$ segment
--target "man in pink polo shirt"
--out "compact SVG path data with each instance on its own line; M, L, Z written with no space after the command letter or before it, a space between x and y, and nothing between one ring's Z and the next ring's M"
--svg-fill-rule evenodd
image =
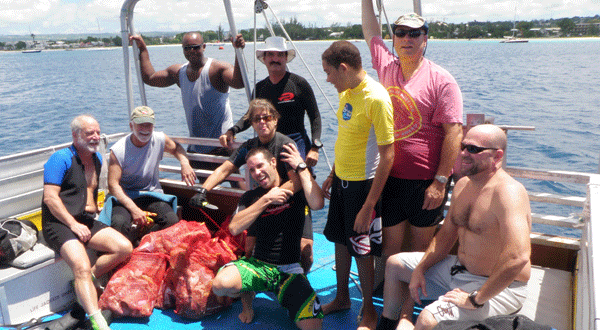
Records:
M377 71L380 81L386 88L391 97L394 109L395 160L382 195L382 224L385 229L383 239L383 256L388 257L400 251L405 233L410 233L412 251L424 250L433 236L436 226L443 218L443 209L447 196L452 169L459 153L462 130L463 105L461 92L455 80L449 72L424 57L427 44L428 25L422 17L414 13L400 16L393 25L393 46L397 56L388 50L381 37L381 28L375 16L372 0L362 0L362 22L363 34L371 52L373 68Z

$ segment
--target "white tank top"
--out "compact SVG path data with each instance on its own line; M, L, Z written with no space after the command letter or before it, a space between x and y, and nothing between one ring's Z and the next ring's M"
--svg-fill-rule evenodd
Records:
M179 72L179 80L181 91L182 99L189 131L190 137L217 138L233 125L232 114L228 98L229 92L223 93L213 88L209 78L209 70L212 62L212 58L208 58L196 81L189 81L186 71L189 62L182 66ZM195 152L209 152L213 147L190 146L189 150Z

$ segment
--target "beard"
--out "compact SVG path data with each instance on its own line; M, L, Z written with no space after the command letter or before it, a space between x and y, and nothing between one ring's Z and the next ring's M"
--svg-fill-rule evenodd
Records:
M76 146L85 150L91 153L94 153L98 151L99 147L99 142L95 141L87 141L80 136L77 136Z
M141 132L134 130L133 133L138 140L142 143L144 144L150 141L150 140L152 136L151 132L148 134L141 134Z

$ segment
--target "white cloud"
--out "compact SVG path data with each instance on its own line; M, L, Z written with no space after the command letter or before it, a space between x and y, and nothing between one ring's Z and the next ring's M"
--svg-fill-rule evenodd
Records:
M119 34L120 28L119 18L122 4L120 0L0 0L0 34L29 34L29 30L37 34L64 33L94 33L99 31ZM545 19L578 16L593 16L600 13L600 0L528 0L524 1L506 0L462 0L432 1L422 1L422 14L429 20L439 20L451 23L460 23L476 20L481 22L511 20L515 17L515 7L517 20ZM225 30L230 30L222 1L208 1L200 3L189 0L141 0L135 7L134 23L137 30L141 32L160 31L215 30L221 24ZM266 11L272 23L271 8L282 22L296 18L305 25L326 26L336 23L343 25L348 23L360 24L360 0L290 0L285 2L277 1L268 1L270 8ZM254 26L254 1L242 0L231 0L237 29L248 29ZM412 11L412 1L384 1L384 6L389 20L393 21L401 14ZM257 26L264 27L265 23L261 13L257 18Z

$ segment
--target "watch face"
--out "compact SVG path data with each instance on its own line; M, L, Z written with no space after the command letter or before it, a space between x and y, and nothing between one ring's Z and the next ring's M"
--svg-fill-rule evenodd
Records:
M306 163L299 163L297 167L296 171L302 170L307 168L307 167Z
M313 141L313 146L317 148L321 148L323 145L320 141Z

